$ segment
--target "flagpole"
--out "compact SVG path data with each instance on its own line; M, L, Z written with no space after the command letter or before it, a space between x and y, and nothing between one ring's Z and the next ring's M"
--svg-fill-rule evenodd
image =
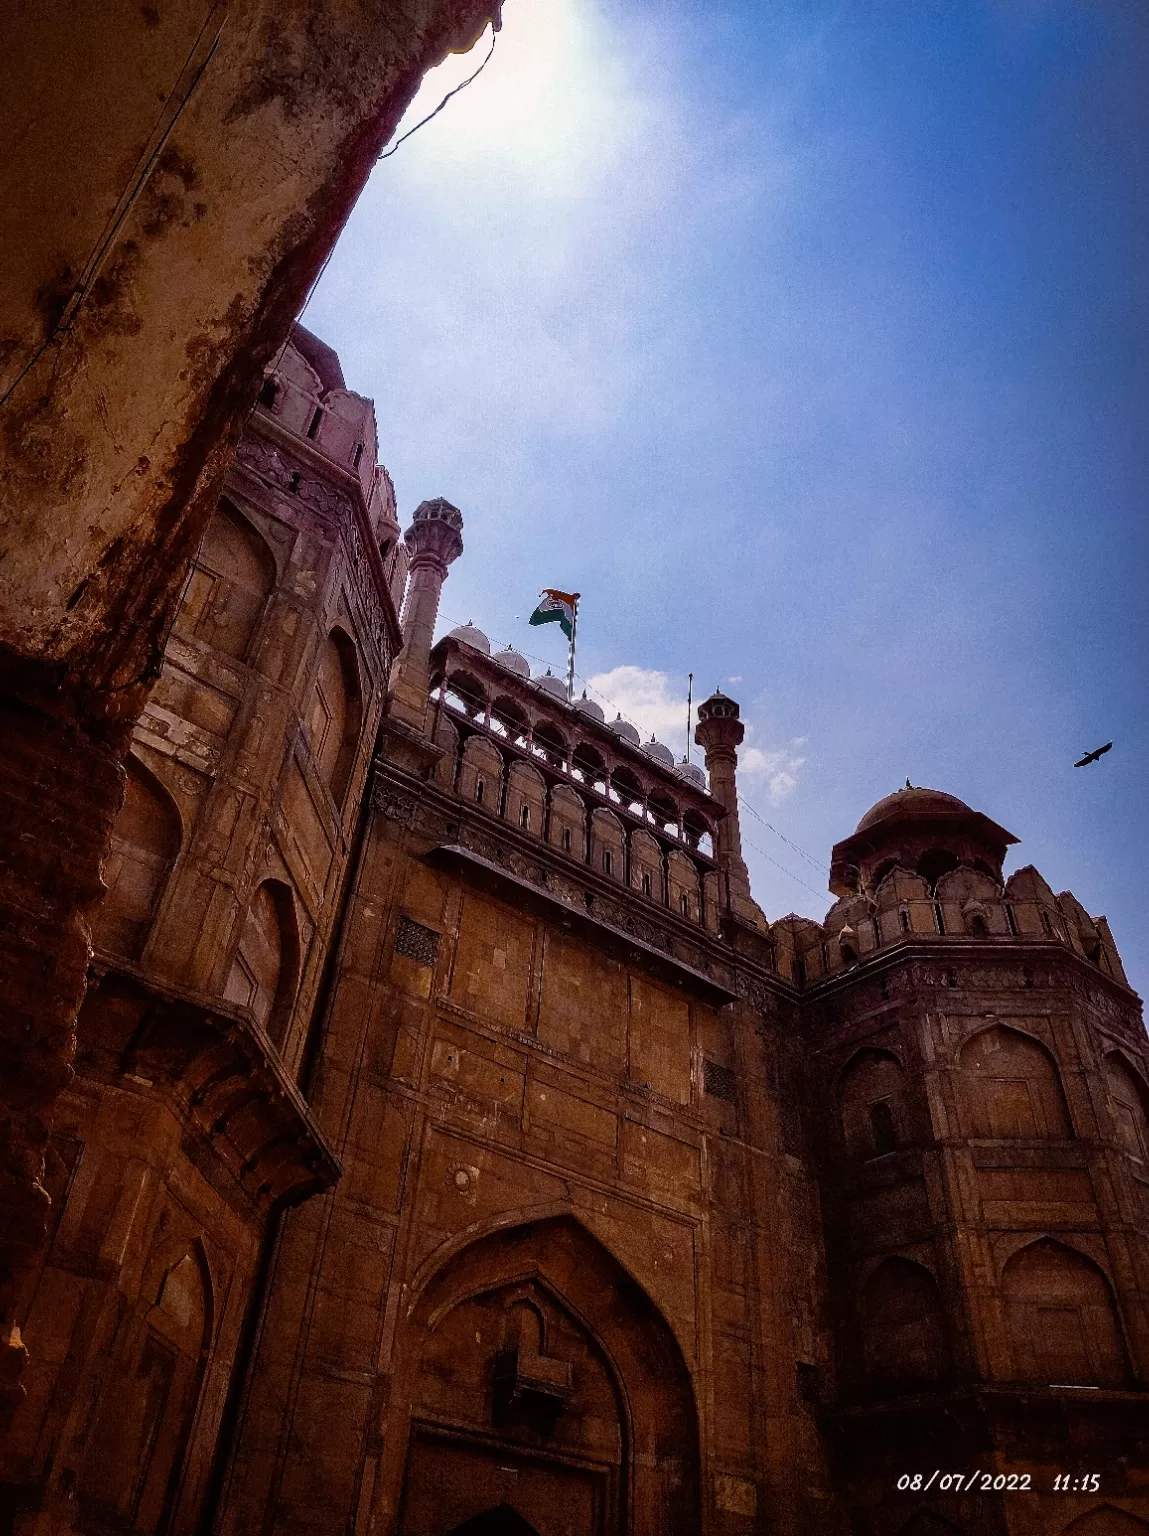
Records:
M688 712L686 742L686 751L684 762L689 764L691 760L691 735L692 713L692 694L693 672L688 674Z
M572 628L570 637L567 688L567 698L568 704L573 703L573 696L575 669L575 651L577 631L578 603L580 594L572 594L573 600Z

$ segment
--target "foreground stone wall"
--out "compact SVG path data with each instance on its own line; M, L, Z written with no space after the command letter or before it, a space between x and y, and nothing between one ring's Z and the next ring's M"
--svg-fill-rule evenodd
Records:
M0 282L0 523L0 915L0 983L9 1002L0 1027L0 1319L5 1327L0 1392L15 1403L23 1355L10 1278L36 1246L48 1213L39 1179L53 1100L67 1081L87 962L88 913L100 895L100 867L125 786L121 767L133 723L155 678L183 575L217 500L221 481L264 374L375 160L428 67L475 38L498 8L494 0L413 0L380 6L223 0L214 5L143 6L112 14L101 4L17 10L9 19L0 69L0 216L7 259Z

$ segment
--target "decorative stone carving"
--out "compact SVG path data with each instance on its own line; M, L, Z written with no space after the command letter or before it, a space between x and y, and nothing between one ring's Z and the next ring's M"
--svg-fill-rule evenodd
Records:
M414 820L418 806L416 801L412 796L400 793L391 786L383 783L376 783L372 790L372 806L387 819L409 827Z

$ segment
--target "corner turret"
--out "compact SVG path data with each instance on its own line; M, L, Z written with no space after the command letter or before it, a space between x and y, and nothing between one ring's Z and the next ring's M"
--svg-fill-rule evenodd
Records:
M767 926L763 914L751 897L748 871L742 858L736 773L738 747L745 736L745 728L739 717L739 705L717 689L714 694L699 706L695 742L703 748L711 793L726 812L716 828L716 858L719 865L725 907L737 918L764 931Z
M424 731L429 689L429 658L442 588L450 565L463 551L461 511L442 498L421 502L403 539L409 551L408 585L402 623L403 645L394 667L389 698L389 712L391 719L422 735Z

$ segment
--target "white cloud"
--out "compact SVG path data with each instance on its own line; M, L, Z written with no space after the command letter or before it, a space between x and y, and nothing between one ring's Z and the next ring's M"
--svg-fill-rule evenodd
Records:
M608 720L613 718L612 710L616 710L638 727L645 737L652 735L673 749L677 758L683 756L687 714L687 698L684 688L680 696L673 692L667 674L630 665L622 665L589 679L588 687L607 711Z
M686 693L663 672L630 665L622 665L589 679L588 690L603 706L610 720L615 709L641 729L645 738L652 734L672 748L677 758L682 755L685 738L687 702ZM799 736L776 750L745 744L739 753L740 786L750 799L764 785L771 804L777 806L797 788L800 772L807 760L800 750L808 738ZM747 722L747 735L750 739L758 732L754 724Z
M754 746L744 747L739 753L739 767L740 781L744 791L764 783L772 805L777 806L791 794L798 784L800 771L807 759L796 750L804 745L806 738L796 738L780 749L767 750Z

